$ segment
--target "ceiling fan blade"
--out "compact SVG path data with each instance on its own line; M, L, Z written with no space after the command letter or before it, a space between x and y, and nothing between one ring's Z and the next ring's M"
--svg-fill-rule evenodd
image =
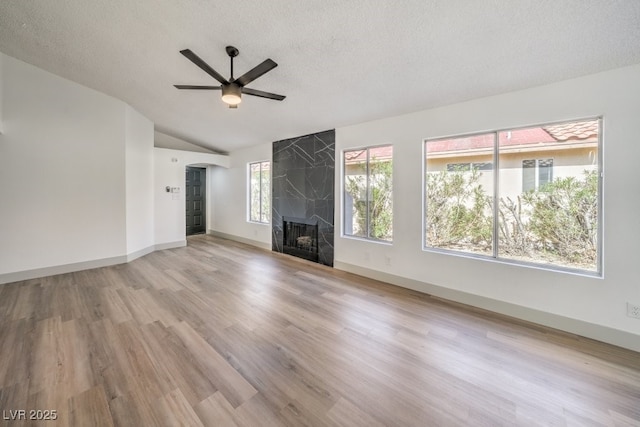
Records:
M240 86L244 86L248 84L261 76L276 67L277 67L277 63L270 59L268 59L263 62L235 80L235 82Z
M283 100L287 97L285 96L271 93L244 87L241 89L244 94L256 96L271 99L281 101Z
M283 100L287 97L285 96L271 93L253 89L244 87L241 89L243 93L249 95L271 99L281 101Z
M189 49L185 49L180 51L181 55L182 54L192 62L204 71L222 84L227 84L229 83L222 75L217 72L199 57Z
M221 86L210 86L190 85L173 85L178 89L185 89L206 90L221 90Z

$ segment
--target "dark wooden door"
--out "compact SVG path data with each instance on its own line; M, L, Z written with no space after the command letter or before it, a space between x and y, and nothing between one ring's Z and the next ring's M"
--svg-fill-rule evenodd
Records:
M186 183L185 187L186 209L186 235L206 233L206 225L205 221L206 215L206 168L186 167Z

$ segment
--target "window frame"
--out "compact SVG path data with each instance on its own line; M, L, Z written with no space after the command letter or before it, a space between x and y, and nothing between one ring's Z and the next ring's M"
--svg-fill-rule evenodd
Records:
M503 264L527 267L555 272L559 272L603 279L604 275L603 253L604 247L604 226L603 222L604 214L604 132L605 124L604 116L600 115L563 120L544 122L512 127L491 129L482 131L446 135L434 137L426 137L422 139L422 251L495 262ZM478 135L491 134L495 135L493 150L493 191L492 196L495 200L500 194L499 182L500 178L500 158L499 133L519 130L578 122L597 121L598 121L597 154L597 167L596 172L598 177L597 192L597 241L595 270L589 270L553 264L547 264L503 257L498 254L499 247L498 234L499 221L498 216L498 204L494 202L493 215L493 255L485 255L476 253L429 246L426 237L427 203L428 203L426 191L427 185L427 143L433 141L470 137ZM536 159L536 169L538 165L538 159ZM552 179L556 175L552 172ZM539 175L536 171L536 180ZM547 156L545 160L552 159Z
M342 211L341 216L342 220L341 233L341 237L378 243L392 245L393 243L393 232L390 240L381 239L370 236L370 232L371 226L369 202L370 184L370 171L369 167L370 159L370 150L385 147L392 147L392 153L391 159L392 165L392 175L391 179L392 197L393 199L393 182L395 173L393 172L394 164L393 156L394 144L390 143L380 144L361 147L344 148L341 152L341 195ZM365 167L366 173L366 182L367 208L366 210L367 214L366 223L367 225L366 236L362 236L346 233L346 227L345 226L347 222L346 217L347 213L346 206L346 173L347 169L346 165L345 152L366 151L366 163ZM394 221L393 214L394 209L392 204L392 230Z
M554 158L534 158L532 159L526 159L522 160L522 189L523 193L529 191L539 191L545 185L553 181L554 175L553 171L554 165ZM542 162L550 162L550 166L542 166L544 167L548 167L550 179L546 183L541 185L540 180L541 176L540 171L541 166L540 163ZM525 169L533 169L533 188L525 189L525 185L524 172ZM534 165L531 167L525 167L524 164L526 162L534 162Z
M269 206L269 211L266 213L269 221L262 221L263 213L263 191L262 193L263 185L262 178L263 170L263 166L265 163L269 165L269 198L271 193L271 182L272 178L271 173L272 170L271 165L271 160L264 160L260 161L256 161L247 163L247 222L255 224L271 225L271 206ZM259 219L257 220L252 219L252 206L253 208L252 199L252 165L260 165L259 175L260 179L258 187L259 187L260 191L258 198L259 202Z

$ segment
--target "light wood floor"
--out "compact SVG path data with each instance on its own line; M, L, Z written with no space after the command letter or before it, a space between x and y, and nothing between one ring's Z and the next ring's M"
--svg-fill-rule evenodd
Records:
M614 426L640 425L640 354L441 300L432 297L209 236L190 237L189 247L153 253L133 263L0 286L0 409L3 413L2 425L149 426L158 425L215 426L343 426L597 425ZM6 420L14 410L57 410L58 420L45 422Z

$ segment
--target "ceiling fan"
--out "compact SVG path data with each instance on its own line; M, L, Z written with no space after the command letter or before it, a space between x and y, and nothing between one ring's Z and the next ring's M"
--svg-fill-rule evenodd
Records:
M233 73L233 58L239 55L239 50L232 46L227 46L226 51L230 58L231 64L230 77L228 81L188 48L180 51L180 53L208 74L222 84L218 86L180 85L173 85L178 89L203 90L222 90L222 101L229 105L229 108L236 108L241 101L241 95L244 94L281 101L286 98L284 96L245 87L253 81L263 75L277 66L277 63L270 59L266 60L241 76L235 80Z

